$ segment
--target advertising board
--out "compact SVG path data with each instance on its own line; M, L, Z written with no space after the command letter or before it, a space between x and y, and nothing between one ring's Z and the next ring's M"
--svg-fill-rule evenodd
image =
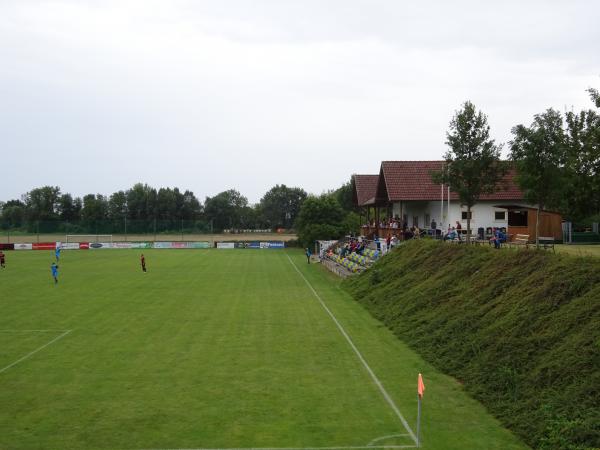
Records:
M211 247L211 246L210 242L206 241L199 241L197 242L190 242L186 243L190 246L187 248L198 249L207 249Z
M33 250L55 250L56 246L56 242L45 242L43 243L35 243L31 244Z
M172 248L172 242L154 242L153 244L153 248L158 249L167 249Z
M19 244L14 244L14 249L17 250L32 250L32 244L30 243L17 243Z
M14 250L14 245L16 244L10 243L0 243L0 250Z
M234 249L235 247L235 243L231 242L218 242L217 244L217 248L220 249Z
M154 248L163 249L190 249L209 248L211 247L210 243L206 241L193 242L181 241L177 241L173 242L154 242Z
M148 249L152 248L152 242L131 242L131 247L129 248L138 249Z
M110 243L101 243L96 242L92 243L89 243L89 249L107 249L112 248L112 244Z
M113 242L111 248L125 249L129 249L133 248L132 245L132 243L128 242Z
M57 245L59 245L62 250L79 250L80 248L80 243L75 242L71 242L69 243L57 243Z
M235 245L236 248L262 249L282 249L286 247L283 241L250 241L248 242L236 242Z

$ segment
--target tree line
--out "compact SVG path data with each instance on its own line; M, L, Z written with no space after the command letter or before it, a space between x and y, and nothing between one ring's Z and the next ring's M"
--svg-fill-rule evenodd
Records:
M130 232L148 232L158 224L163 231L180 230L182 223L198 231L204 231L243 228L265 228L290 227L297 215L300 206L308 194L300 188L290 188L284 185L278 185L269 190L257 205L250 205L248 199L233 189L222 192L201 202L192 191L176 188L155 188L146 184L138 183L129 189L117 191L110 195L88 194L81 197L75 197L56 186L45 186L33 189L20 197L0 204L0 226L4 229L18 229L31 232L41 225L48 231L65 231L64 228L75 228L83 232L94 232L98 229L115 228L119 233L127 221Z
M351 183L349 182L339 189L326 193L319 197L309 196L304 189L278 184L266 192L257 204L250 204L247 198L234 189L224 191L202 201L191 191L177 188L156 188L139 182L129 189L117 191L110 195L92 194L76 197L56 186L45 186L33 189L17 199L0 202L0 225L1 229L28 232L109 234L167 232L184 232L188 233L219 232L225 230L264 229L275 230L280 228L293 229L298 221L302 207L308 199L308 211L302 216L301 225L310 220L311 204L327 197L327 212L336 222L333 233L337 234L348 213L353 210Z

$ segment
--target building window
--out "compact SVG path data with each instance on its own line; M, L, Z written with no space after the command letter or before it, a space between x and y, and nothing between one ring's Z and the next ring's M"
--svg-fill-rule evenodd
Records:
M473 219L472 214L472 210L470 213L467 211L462 211L461 214L462 214L461 217L463 221L467 220L468 218L472 220ZM467 216L471 215L470 216L470 217Z
M528 227L528 210L511 210L508 214L508 227Z
M504 211L495 211L494 216L494 220L497 221L505 221L506 219L506 212Z
M427 213L425 216L425 221L424 225L425 227L429 227L431 222L430 217L429 213L428 215Z
M418 227L419 225L418 226L419 221L419 217L417 216L413 216L413 227Z

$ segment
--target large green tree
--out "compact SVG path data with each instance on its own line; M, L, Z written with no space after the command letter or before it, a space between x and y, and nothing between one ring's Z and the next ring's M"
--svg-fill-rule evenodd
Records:
M565 185L564 206L563 210L571 220L580 221L595 215L600 215L600 112L589 109L578 113L568 112L565 118L566 126L565 135L567 153L566 162L566 170L568 181ZM592 101L600 109L600 96L597 90L591 89L589 91Z
M88 194L83 197L83 207L81 211L81 215L83 222L87 225L89 229L95 232L102 232L105 222L108 217L108 201L106 197L100 194L95 195L93 194Z
M563 195L565 175L564 165L566 158L565 134L563 128L563 121L560 113L552 109L548 109L545 113L536 115L531 126L517 125L511 130L514 138L510 143L511 152L510 157L517 167L517 181L524 193L525 201L537 205L536 236L536 245L539 245L539 219L542 208L559 207Z
M354 202L355 180L353 175L350 180L334 191L333 190L333 194L340 205L344 210L356 212L358 209Z
M302 205L308 194L303 189L296 187L288 187L285 184L277 185L267 191L260 201L260 208L265 219L271 228L276 228L280 227L287 228L291 228L294 223Z
M113 220L124 220L127 216L128 209L127 200L127 195L124 191L120 190L110 195L108 202L108 213L109 217Z
M57 204L57 211L59 215L61 221L70 222L79 221L82 207L82 200L78 198L73 199L72 194L66 193L61 195L58 199Z
M232 189L220 193L212 197L207 197L204 206L204 213L207 221L212 224L213 228L218 231L225 229L239 228L243 225L242 220L244 209L248 206L248 202L247 198L241 195L237 190Z
M345 224L346 214L335 197L330 194L324 194L320 196L308 196L301 208L296 223L296 228L299 240L303 246L312 248L312 246L316 240L320 239L324 240L335 239L342 237L345 231Z
M500 161L500 153L502 146L497 144L490 137L490 129L486 115L476 109L475 105L468 100L451 120L446 142L449 148L445 155L446 166L444 170L433 174L433 179L439 183L449 184L452 191L458 194L461 204L467 207L467 242L470 242L471 228L471 209L483 194L491 193L496 190L508 167Z
M202 206L200 202L197 198L192 191L186 190L183 195L183 201L181 213L184 220L193 220L197 218L202 212Z
M18 228L22 227L25 223L26 217L26 206L22 201L18 200L10 200L2 204L0 211L1 213L1 226L5 229Z
M57 186L44 186L44 187L32 189L24 196L27 216L28 220L32 222L37 221L50 221L58 218L58 202L60 195L60 188Z
M131 227L132 231L147 232L152 230L149 223L157 218L157 193L156 189L146 184L138 183L126 192L127 200L127 206L128 218L135 221Z

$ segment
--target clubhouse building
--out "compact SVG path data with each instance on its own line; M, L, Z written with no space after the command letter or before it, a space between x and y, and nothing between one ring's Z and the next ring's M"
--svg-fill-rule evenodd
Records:
M397 235L404 225L421 229L430 230L434 221L438 230L446 231L449 227L461 225L463 233L466 232L467 206L461 205L457 194L452 191L451 186L437 184L432 181L432 173L442 171L446 161L383 161L378 175L354 175L354 202L363 212L363 223L362 234L366 236L376 235L380 236ZM471 229L474 234L483 231L485 235L490 234L492 228L503 228L509 235L528 234L531 240L535 240L536 206L525 203L523 193L516 183L514 170L503 177L495 192L481 196L479 202L471 208ZM555 212L542 211L540 217L540 236L551 236L558 240L562 239L561 215Z

